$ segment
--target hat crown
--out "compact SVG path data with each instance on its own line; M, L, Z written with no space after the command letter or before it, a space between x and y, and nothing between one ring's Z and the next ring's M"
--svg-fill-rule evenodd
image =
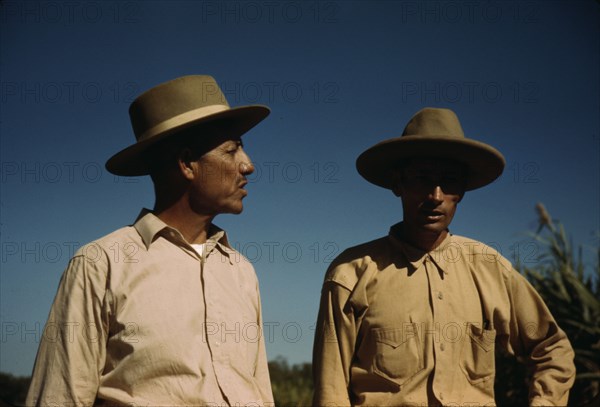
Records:
M206 114L214 113L214 109L224 110L229 108L229 104L214 78L208 75L190 75L177 78L159 85L143 93L134 100L129 109L129 113L134 133L137 140L143 137L148 130L168 121L190 112L206 108Z
M428 137L432 136L454 138L465 138L464 133L458 118L452 110L441 108L432 108L428 107L422 109L413 116L406 126L402 135L403 137L408 136L423 136Z

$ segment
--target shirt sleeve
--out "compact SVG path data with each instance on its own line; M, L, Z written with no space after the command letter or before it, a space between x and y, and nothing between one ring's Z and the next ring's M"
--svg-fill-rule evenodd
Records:
M317 322L313 352L313 373L315 389L313 399L313 406L351 406L349 391L350 372L357 334L357 329L353 311L348 302L351 291L345 287L333 281L326 281L323 286Z
M254 375L264 406L274 406L274 402L268 367L268 364L266 351L265 336L263 332L259 337L258 351ZM258 283L256 289L258 305L258 326L263 328L263 323L259 290Z
M530 406L567 406L569 391L573 384L575 375L574 352L565 332L560 329L541 297L524 277L514 270L511 270L509 285L510 289L512 308L510 343L516 353L527 358L532 368L529 392Z
M35 363L30 386L26 401L26 406L92 406L95 400L105 359L105 346L108 328L105 303L106 283L106 267L105 254L96 246L97 259L93 259L77 253L71 260L62 277L42 335Z

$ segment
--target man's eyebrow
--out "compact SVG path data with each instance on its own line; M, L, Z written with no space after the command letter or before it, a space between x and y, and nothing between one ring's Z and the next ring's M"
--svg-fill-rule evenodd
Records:
M224 145L228 147L234 147L232 146L239 147L243 147L243 143L242 143L241 139L230 139L225 141Z

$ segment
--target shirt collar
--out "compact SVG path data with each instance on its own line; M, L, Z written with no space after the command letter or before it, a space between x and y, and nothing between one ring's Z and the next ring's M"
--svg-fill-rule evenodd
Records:
M448 266L448 262L452 260L452 253L449 253L452 245L453 238L450 232L438 247L428 252L412 245L408 243L403 239L402 232L402 221L390 227L389 237L394 247L397 248L409 265L409 272L412 273L421 267L425 260L430 259L442 273L447 274Z
M175 243L182 244L191 249L191 246L177 229L170 226L165 223L155 215L151 210L144 208L141 211L133 225L141 237L147 249L160 235ZM233 251L228 241L226 232L215 225L211 224L209 230L205 253L209 253L215 246L219 246L227 255Z

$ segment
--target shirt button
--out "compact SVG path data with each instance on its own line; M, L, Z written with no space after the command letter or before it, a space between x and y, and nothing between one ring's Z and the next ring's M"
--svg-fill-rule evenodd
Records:
M441 351L444 351L445 349L445 344L443 343L441 343L440 346Z
M443 298L443 294L442 292L438 292L438 297L441 301Z
M215 346L218 347L220 346L220 342L219 341L215 341Z

